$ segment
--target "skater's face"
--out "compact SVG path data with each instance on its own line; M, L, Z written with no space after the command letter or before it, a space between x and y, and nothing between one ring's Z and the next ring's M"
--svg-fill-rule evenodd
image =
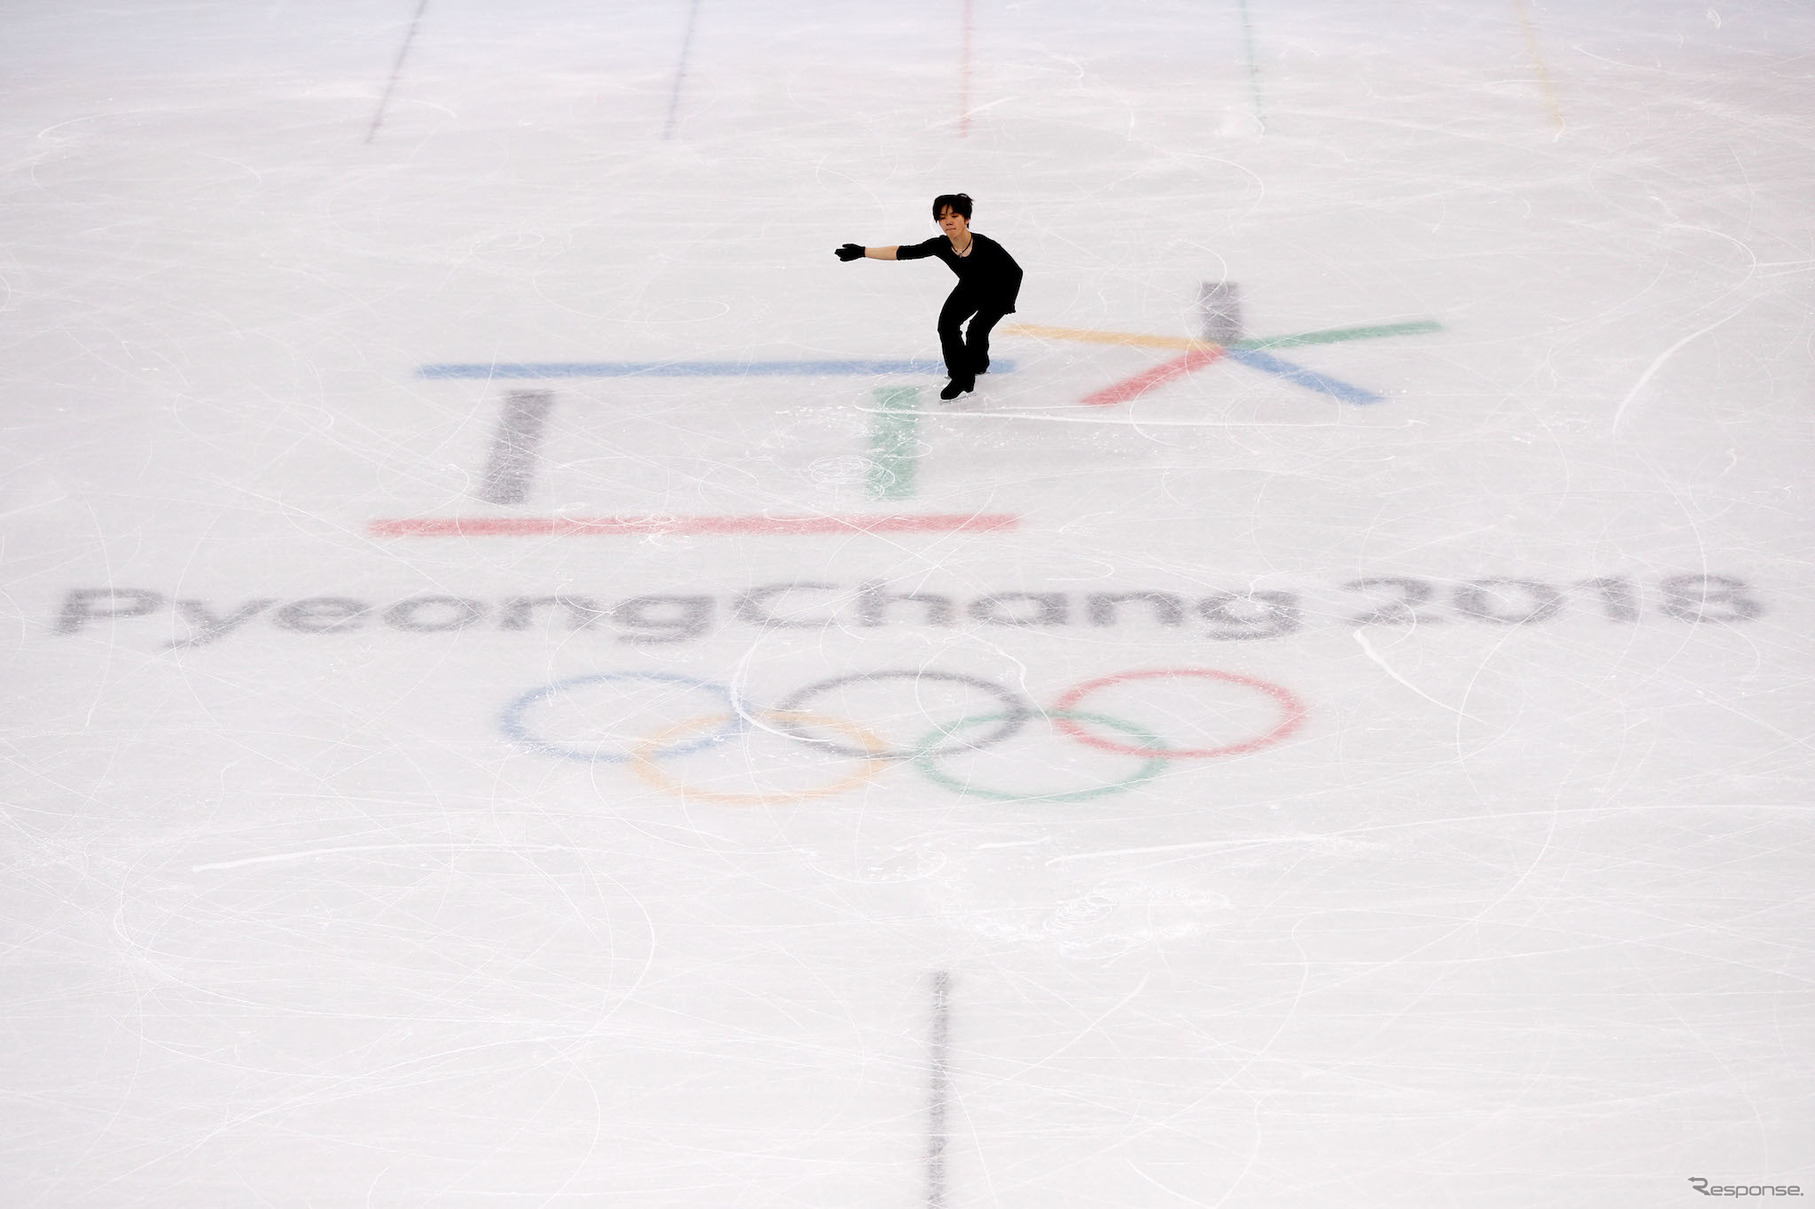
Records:
M968 219L947 206L940 211L937 221L941 229L949 239L959 243L968 232Z

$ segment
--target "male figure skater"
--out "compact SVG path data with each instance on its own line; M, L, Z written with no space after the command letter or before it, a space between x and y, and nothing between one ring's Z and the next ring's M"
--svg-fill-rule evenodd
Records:
M861 258L905 260L939 257L960 279L941 310L937 326L945 364L950 380L939 395L946 402L974 389L976 375L989 369L989 332L1006 313L1013 313L1024 271L1000 244L968 228L974 205L968 195L960 193L937 196L932 205L933 216L945 235L911 246L867 247L853 243L844 244L834 252L845 263ZM969 319L968 331L961 330L965 320Z

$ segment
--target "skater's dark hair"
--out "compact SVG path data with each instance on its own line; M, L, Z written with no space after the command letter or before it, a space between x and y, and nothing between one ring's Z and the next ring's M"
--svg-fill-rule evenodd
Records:
M968 223L973 211L973 202L969 195L962 193L941 195L935 198L932 204L932 215L935 220L939 219L945 209L949 207L954 213L965 218Z

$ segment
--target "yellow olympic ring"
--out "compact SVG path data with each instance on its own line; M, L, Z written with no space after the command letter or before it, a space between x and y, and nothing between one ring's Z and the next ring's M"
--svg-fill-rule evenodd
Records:
M890 759L868 758L854 774L828 786L794 792L735 794L691 788L664 773L655 759L674 740L702 729L737 720L730 714L708 714L685 720L638 743L629 757L636 774L657 789L698 801L730 805L777 805L837 795L868 782L893 763ZM799 711L765 710L755 712L754 717L783 724L820 726L832 728L857 741L867 753L889 752L887 741L847 719Z

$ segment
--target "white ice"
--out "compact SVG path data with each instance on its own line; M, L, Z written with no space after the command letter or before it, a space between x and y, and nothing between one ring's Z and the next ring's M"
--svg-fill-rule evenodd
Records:
M881 1209L1632 1207L1702 1204L1697 1187L1815 1190L1811 513L1815 12L1796 0L1230 0L769 3L396 0L114 5L68 0L0 11L0 313L5 339L0 514L8 668L0 976L0 1205L23 1206L865 1206ZM931 373L757 373L767 362L936 361L933 318L953 279L938 262L840 264L833 247L927 239L933 195L960 190L1028 272L1019 310L994 340L1003 371L947 406ZM1247 338L1343 331L1353 338L1234 349L1120 404L1084 400L1192 352L1204 284L1234 285ZM551 376L548 365L655 364L663 373ZM881 518L970 518L969 528L864 528Z

